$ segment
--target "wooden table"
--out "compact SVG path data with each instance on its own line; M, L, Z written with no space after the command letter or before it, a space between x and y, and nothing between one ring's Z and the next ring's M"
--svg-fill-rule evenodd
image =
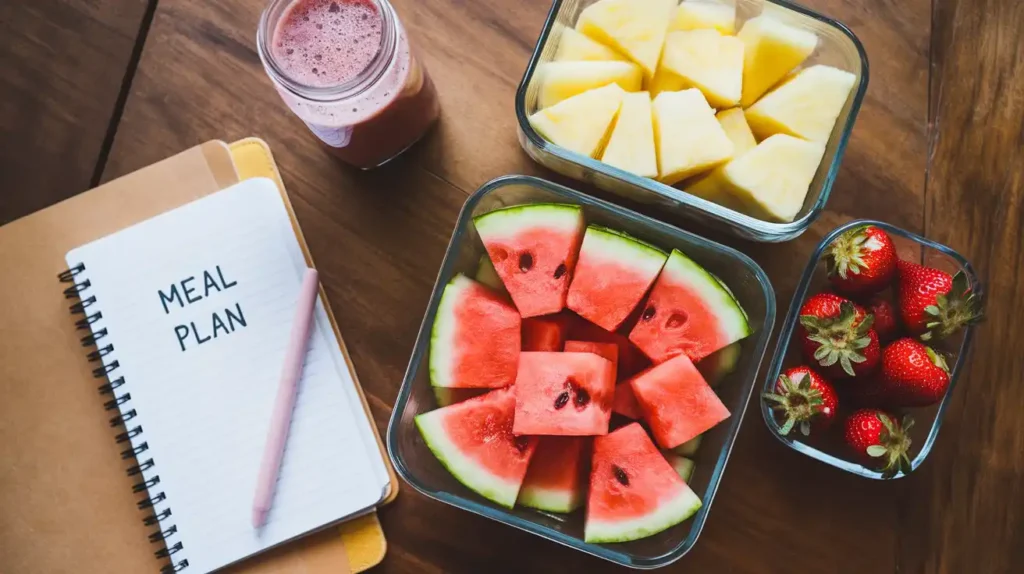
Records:
M1024 5L1014 0L810 0L805 4L847 23L864 42L871 61L871 85L828 210L805 236L784 245L760 245L709 234L752 255L768 271L784 314L797 276L815 242L836 224L854 217L881 218L951 246L971 259L988 289L989 313L931 459L911 477L887 484L865 481L805 458L775 442L751 408L700 541L670 572L1024 572L1024 354L1020 350L1024 290L1024 54ZM253 44L261 1L123 0L38 0L0 3L0 29L6 41L0 51L0 178L0 224L208 139L265 138L273 148L382 432L399 387L419 323L455 218L467 194L492 177L511 172L552 176L531 162L516 143L512 97L549 7L547 0L393 0L441 93L442 123L422 144L387 168L368 173L356 172L330 159L300 122L282 106L262 71ZM380 572L617 571L614 566L422 497L407 487L397 502L380 513L391 545Z

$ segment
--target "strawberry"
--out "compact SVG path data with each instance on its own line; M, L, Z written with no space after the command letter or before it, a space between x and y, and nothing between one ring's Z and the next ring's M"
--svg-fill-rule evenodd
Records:
M884 463L881 469L883 478L891 478L901 471L906 476L912 470L908 453L911 441L907 433L915 421L908 416L904 418L902 424L897 422L894 416L877 409L862 409L851 414L847 419L845 425L845 441L865 465L876 466L876 461Z
M946 338L964 326L978 321L981 316L981 299L971 286L965 273L959 270L954 277L943 271L902 260L898 264L899 283L898 288L900 313L904 325L909 332L925 340Z
M785 436L798 424L802 434L808 436L812 429L823 430L830 426L835 417L838 407L838 400L834 387L820 375L807 366L800 366L789 369L781 374L776 384L774 393L765 393L762 398L777 412L786 419L779 429L779 434Z
M889 236L877 226L865 225L845 231L831 243L826 253L826 261L829 279L837 292L850 296L865 296L878 292L890 284L896 272L897 257L895 248Z
M881 393L886 399L887 404L898 406L926 406L939 402L943 397L950 383L949 370L944 359L931 348L914 339L902 338L887 346L883 351L880 383L883 387Z
M880 360L880 347L877 333L871 328L874 319L864 309L848 300L830 293L820 293L809 298L800 310L801 342L805 358L813 364L822 366L826 375L836 378L867 375L873 372Z
M873 328L876 332L880 341L884 343L892 340L897 336L899 327L898 326L896 316L896 311L889 299L880 295L876 295L867 304L866 308L867 312L874 316Z

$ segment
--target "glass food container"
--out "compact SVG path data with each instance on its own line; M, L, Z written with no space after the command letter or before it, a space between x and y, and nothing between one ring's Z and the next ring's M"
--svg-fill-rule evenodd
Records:
M793 344L801 306L809 296L828 289L824 252L834 239L847 230L868 224L878 226L889 234L895 245L900 258L952 273L964 271L974 292L984 301L983 287L969 262L960 254L947 247L883 222L864 220L856 220L839 227L823 238L812 255L796 289L787 315L780 331L778 346L763 381L761 392L771 392L783 369L803 363L798 343ZM895 413L908 413L914 418L915 424L910 433L912 442L909 454L912 470L918 468L928 456L941 428L943 415L951 399L970 347L975 326L970 325L943 341L933 341L926 343L943 354L950 369L950 382L942 401L930 407L902 409ZM842 381L835 385L840 394L839 415L827 435L806 437L794 431L785 436L779 434L779 425L772 410L761 400L761 411L765 422L773 435L790 448L848 472L872 479L882 479L882 473L858 463L844 444L841 431L836 432L836 427L840 428L845 415L853 411L844 407ZM896 478L904 476L901 472Z
M516 95L515 105L520 145L535 161L563 175L592 184L601 189L641 203L650 204L707 225L753 241L772 242L786 241L801 235L822 212L828 199L857 115L867 90L868 78L867 56L859 40L846 26L801 6L782 0L765 0L764 12L790 25L814 32L819 38L818 48L803 65L826 64L854 73L857 77L855 87L840 114L802 208L792 223L776 223L757 219L660 183L605 164L548 142L533 129L527 118L535 111L540 82L536 74L538 66L553 59L563 28L574 26L580 11L597 0L554 0Z
M744 415L775 319L775 295L766 275L756 263L738 251L566 187L532 177L508 176L490 181L472 195L462 209L430 299L388 429L387 442L389 453L399 475L410 485L427 496L613 562L636 568L654 568L673 562L692 549L705 522ZM573 203L583 206L586 221L618 229L665 249L678 248L725 281L748 314L753 333L741 343L740 359L734 371L715 387L732 416L705 434L695 457L696 470L689 484L704 504L694 517L655 536L629 543L598 545L583 542L583 508L564 516L518 507L508 510L474 493L458 482L431 453L414 424L414 416L437 408L429 380L428 356L431 329L444 287L457 272L472 276L484 249L472 223L473 217L502 207L533 202Z

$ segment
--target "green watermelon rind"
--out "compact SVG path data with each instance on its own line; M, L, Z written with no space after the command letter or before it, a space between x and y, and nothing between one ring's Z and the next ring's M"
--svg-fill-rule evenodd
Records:
M570 513L583 505L584 500L582 488L572 491L542 488L538 487L523 487L518 496L517 504L527 507L557 513Z
M681 456L671 451L666 451L662 453L666 459L683 480L684 482L689 483L696 465L693 460L684 456Z
M628 265L637 265L641 263L647 263L652 267L656 266L660 270L665 263L669 254L663 250L651 244L623 232L597 225L588 225L585 236L583 248L598 249L605 257L609 256ZM588 246L588 239L591 240Z
M729 345L751 334L747 314L728 288L715 276L677 249L674 249L665 264L663 272L669 280L685 284L702 295L703 300L715 314L718 320L718 325L726 334Z
M575 229L581 225L583 218L582 210L580 206L569 204L541 203L512 206L489 212L473 219L476 228L481 237L506 237L513 236L524 229L544 227Z
M454 343L456 333L457 321L455 317L455 306L459 298L459 294L472 285L471 280L459 273L446 286L440 299L431 332L429 355L429 369L431 386L440 387L451 387L455 385L451 375L453 361Z
M484 470L481 465L464 456L456 445L449 438L443 424L445 414L442 409L415 416L415 423L428 447L445 468L461 483L471 490L492 501L507 508L513 508L518 495L520 484L507 481Z
M671 450L674 454L686 457L691 457L695 455L701 443L703 435L698 435L692 439L678 446Z
M487 254L483 254L479 260L477 269L474 278L476 281L488 287L498 293L507 295L507 291L494 266L491 260Z
M734 371L740 359L742 350L741 346L739 342L735 342L717 351L712 355L701 360L697 365L698 369L705 376L706 382L714 388L725 377ZM706 367L702 364L705 362L710 362Z
M585 526L584 539L586 543L616 543L636 540L657 534L690 518L702 507L702 500L689 488L684 485L683 490L672 499L659 504L656 510L644 516L615 521L607 521L588 519Z

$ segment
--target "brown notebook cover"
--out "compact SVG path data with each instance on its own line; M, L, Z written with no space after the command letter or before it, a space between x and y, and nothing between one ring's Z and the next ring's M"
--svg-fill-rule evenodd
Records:
M209 142L0 228L0 301L4 301L0 317L0 461L0 572L156 572L162 564L153 557L162 546L146 539L155 529L141 523L147 513L136 506L141 496L132 492L133 479L124 472L134 462L121 459L122 445L116 444L102 404L110 398L100 394L80 340L85 333L77 330L56 276L65 266L64 255L68 250L238 182L239 178L232 150L222 142ZM375 513L290 544L231 569L237 572L356 572L376 563L382 556L385 543ZM242 162L238 165L250 175L275 176L265 170L253 175L251 163Z

